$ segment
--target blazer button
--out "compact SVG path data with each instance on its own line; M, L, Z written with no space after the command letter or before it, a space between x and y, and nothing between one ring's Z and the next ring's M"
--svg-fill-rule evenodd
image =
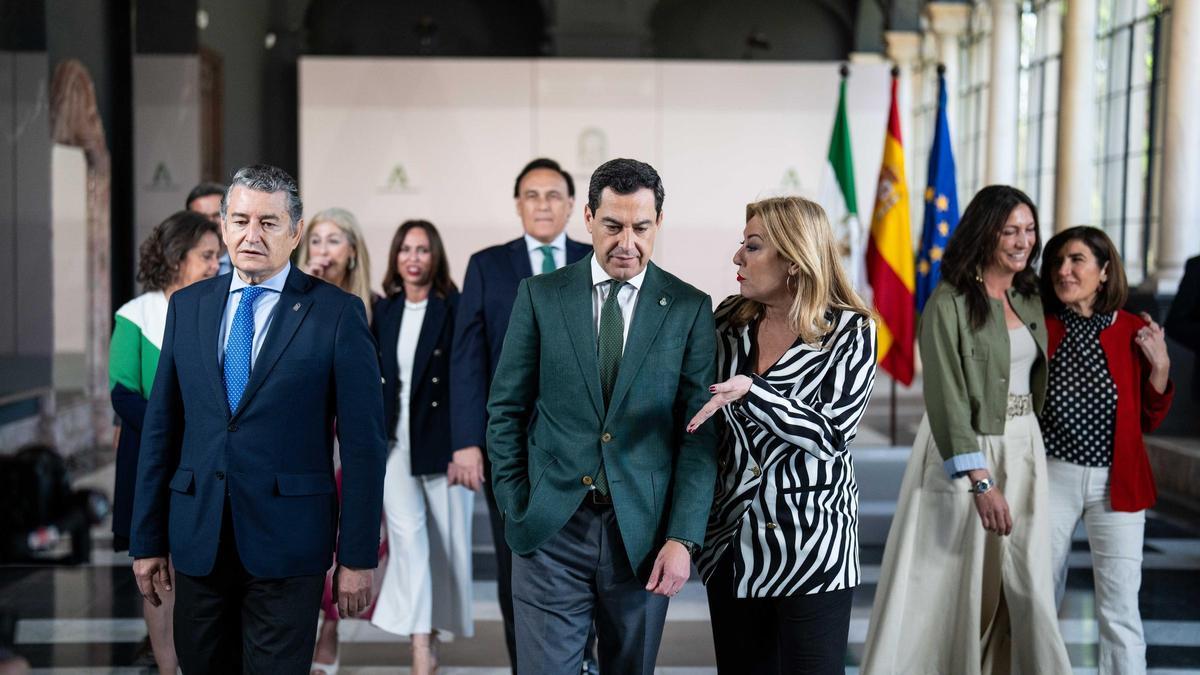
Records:
M762 471L760 467L756 466L752 467L751 472L754 477L758 477L761 476Z
M440 356L442 352L443 351L439 348L434 350L433 355L436 356Z
M215 473L215 478L219 481L224 480L225 476L224 472L219 471Z
M777 528L776 524L772 522L768 522L765 527L769 530L773 530Z
M601 441L604 443L609 443L613 438L610 432L604 432L601 437Z
M433 377L431 381L432 381L433 384L435 384L439 383L439 378L437 377Z
M582 484L586 486L590 486L593 484L593 480L592 476L584 475L581 480Z
M239 429L236 423L230 423L227 428L229 432L235 432Z
M436 408L439 406L439 402L438 401L434 401L431 403L431 407Z

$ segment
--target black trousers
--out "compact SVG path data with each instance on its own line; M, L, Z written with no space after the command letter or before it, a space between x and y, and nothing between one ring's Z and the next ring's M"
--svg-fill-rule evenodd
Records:
M722 675L781 675L785 674L830 675L844 673L853 588L809 595L772 598L736 598L732 571L732 554L725 554L707 585L707 589L718 671Z
M308 674L314 647L317 617L324 587L325 574L276 579L254 578L243 567L234 541L229 506L226 502L217 560L210 575L195 577L177 572L175 582L176 603L173 620L176 652L184 675L248 673L262 673L272 675Z

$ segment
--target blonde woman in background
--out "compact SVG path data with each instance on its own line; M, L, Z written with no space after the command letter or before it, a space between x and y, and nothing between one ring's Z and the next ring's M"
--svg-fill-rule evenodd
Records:
M372 317L373 304L379 298L370 290L370 261L360 227L354 215L345 209L335 207L320 211L311 217L299 249L297 261L299 268L311 275L324 280L361 299L366 310L368 322Z
M380 298L370 290L370 260L363 236L356 217L349 210L334 207L319 211L310 218L297 254L297 264L300 269L360 298L366 311L368 322L372 320L374 304ZM332 578L328 575L322 604L324 619L321 625L310 672L315 675L334 675L338 669L338 611L332 595ZM341 473L337 472L339 495ZM370 611L362 617L370 618Z
M876 369L875 326L867 305L858 297L843 270L831 226L821 206L799 197L771 198L748 205L742 242L733 259L741 292L724 300L716 310L718 382L711 389L715 394L688 425L689 434L720 410L725 430L718 452L718 481L704 544L696 562L707 588L719 674L777 675L785 673L831 674L844 672L853 589L860 581L857 533L858 493L849 447L870 397Z

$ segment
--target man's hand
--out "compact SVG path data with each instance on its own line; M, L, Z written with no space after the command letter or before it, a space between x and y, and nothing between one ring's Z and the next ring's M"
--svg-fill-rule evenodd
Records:
M483 455L482 449L478 446L468 446L455 451L452 457L452 462L448 465L447 476L449 485L461 485L473 491L479 491L485 481Z
M158 593L172 591L172 582L167 557L136 558L133 563L133 571L140 593L155 607L161 606L162 600Z
M355 617L365 612L371 603L372 593L373 569L352 569L339 564L334 574L334 585L340 617L345 618Z
M710 386L709 391L715 395L699 410L686 427L687 433L694 433L703 423L724 406L740 399L746 395L750 389L753 382L748 376L738 374L726 381Z
M691 569L690 556L683 544L673 540L667 540L658 554L654 564L646 590L656 594L672 597L678 593L689 578Z

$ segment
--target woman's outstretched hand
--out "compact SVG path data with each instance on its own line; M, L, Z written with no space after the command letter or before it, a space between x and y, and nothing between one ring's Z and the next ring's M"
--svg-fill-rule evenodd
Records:
M727 381L713 385L708 389L715 395L696 414L685 428L688 433L694 433L703 423L724 406L744 397L751 387L752 381L747 375L735 375Z

